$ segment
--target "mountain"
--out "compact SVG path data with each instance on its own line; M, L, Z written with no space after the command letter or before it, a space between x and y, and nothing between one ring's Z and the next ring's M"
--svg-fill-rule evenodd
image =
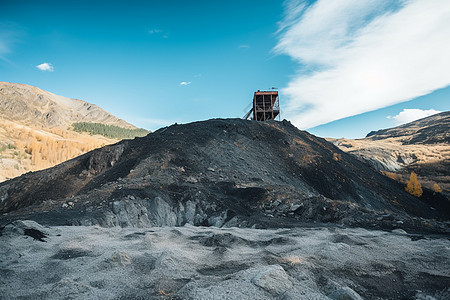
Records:
M35 87L23 84L0 82L0 114L2 118L10 121L17 122L23 125L34 127L51 128L59 127L66 128L77 122L101 123L107 125L113 125L130 129L137 129L133 125L122 120L109 113L97 106L81 100L68 98L51 93Z
M365 137L371 140L394 139L401 142L405 145L430 144L432 145L437 144L450 144L450 111L447 111L427 117L402 125L393 128L374 131L371 132Z
M149 133L138 129L134 126L116 117L97 106L81 100L62 97L29 85L4 82L0 82L0 181L15 177L29 171L34 171L53 166L64 161L96 148L119 141L116 136L110 136L92 135L78 128L89 128L91 132L96 133L95 129L101 126L107 126L108 131L115 130L126 131L133 136Z
M450 192L450 112L443 112L393 128L380 130L371 132L363 139L327 139L344 151L355 155L360 159L368 163L377 170L383 171L388 175L401 182L405 182L412 171L418 174L419 180L424 186L430 189L436 184L441 188L443 193L449 196Z
M270 227L297 226L302 222L338 222L344 224L380 228L406 227L410 230L428 230L447 231L447 227L436 219L449 220L448 200L426 190L420 200L404 192L404 186L384 176L352 155L346 153L325 140L299 130L288 122L260 122L235 119L216 119L206 121L167 127L141 138L127 140L92 151L49 169L24 175L0 184L0 223L6 223L16 219L32 219L40 223L53 225L152 226L193 224L211 226Z

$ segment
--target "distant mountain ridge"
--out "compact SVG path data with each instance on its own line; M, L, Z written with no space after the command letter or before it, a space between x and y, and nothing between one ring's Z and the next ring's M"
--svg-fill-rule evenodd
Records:
M413 171L419 175L419 180L426 187L430 189L436 184L441 188L444 194L450 195L450 112L447 111L414 121L397 127L370 132L366 138L353 140L349 139L327 139L344 151L355 155L360 159L370 164L374 169L385 172L393 172L388 175L403 183L408 179L411 172Z
M403 144L425 144L450 143L450 111L447 111L417 120L392 128L375 131L370 132L366 137L372 140L377 140L391 138L396 138L401 140Z
M46 128L61 127L65 128L74 123L83 122L101 123L107 125L113 125L130 129L137 129L134 125L116 117L98 106L82 100L68 98L51 93L30 85L5 82L0 82L0 117L12 121L17 121L24 125L31 126L37 126Z
M137 128L131 124L109 113L96 105L77 99L72 99L56 95L36 87L24 84L0 82L0 182L20 175L29 171L34 171L49 167L99 147L116 142L121 139L145 135L147 130ZM84 130L78 126L85 123L91 130Z

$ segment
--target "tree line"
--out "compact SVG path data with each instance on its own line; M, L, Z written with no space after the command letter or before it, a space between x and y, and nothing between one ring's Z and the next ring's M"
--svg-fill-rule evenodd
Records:
M86 132L92 135L101 135L113 139L131 139L137 137L142 137L148 134L150 132L142 128L134 129L128 129L113 125L108 125L97 123L80 122L72 124L73 130L77 132Z

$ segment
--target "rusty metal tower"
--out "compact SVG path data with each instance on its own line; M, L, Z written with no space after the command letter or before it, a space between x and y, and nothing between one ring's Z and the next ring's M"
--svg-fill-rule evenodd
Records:
M278 116L280 112L279 105L279 100L278 91L262 91L258 90L258 91L254 93L253 102L253 106L250 110L244 117L244 119L256 120L259 121L274 120Z

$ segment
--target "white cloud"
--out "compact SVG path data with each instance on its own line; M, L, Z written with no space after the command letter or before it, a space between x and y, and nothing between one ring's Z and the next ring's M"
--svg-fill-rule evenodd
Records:
M54 68L52 64L46 62L36 66L36 68L41 69L39 70L53 72L54 70Z
M400 113L395 116L389 116L386 118L390 119L394 119L398 126L399 125L407 123L423 118L439 113L441 113L442 112L434 109L425 110L419 109L403 109Z
M166 39L168 38L168 34L163 30L159 29L152 29L148 30L148 33L152 35L158 35L162 36L162 38Z
M191 84L191 82L189 82L183 81L179 83L179 86L186 86Z
M240 45L239 44L239 48L244 49L249 49L250 47L250 45L244 44Z
M162 32L162 30L158 29L152 29L148 30L148 33L151 34L157 34Z
M308 6L307 1L288 1L285 5L287 10L284 18L279 24L279 41L274 51L279 54L286 54L299 63L298 72L281 92L285 99L284 115L290 119L297 127L308 128L335 120L388 106L426 94L450 84L450 0L400 0L396 1L358 0L319 0Z

